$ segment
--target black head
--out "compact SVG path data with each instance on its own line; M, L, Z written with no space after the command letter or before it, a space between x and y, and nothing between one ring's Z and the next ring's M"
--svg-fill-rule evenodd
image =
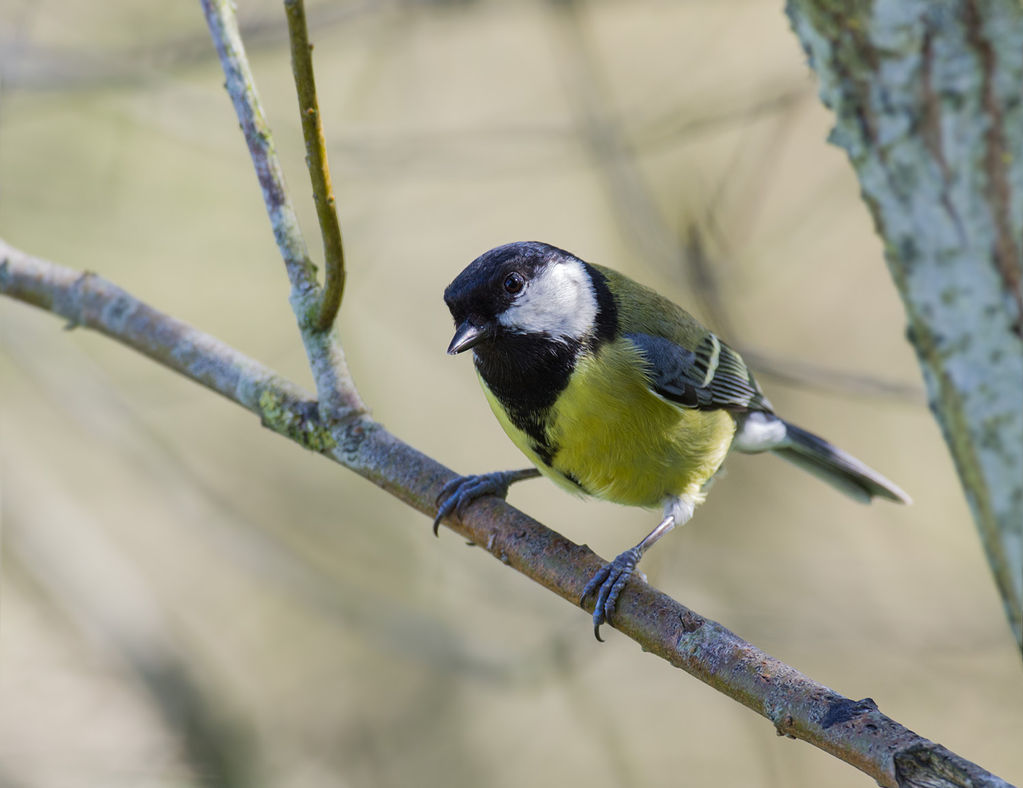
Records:
M500 340L506 334L535 335L558 340L579 340L592 331L596 319L597 301L588 265L569 253L548 244L537 242L517 242L497 247L483 254L462 271L445 290L444 298L456 325L456 332L448 348L451 354Z

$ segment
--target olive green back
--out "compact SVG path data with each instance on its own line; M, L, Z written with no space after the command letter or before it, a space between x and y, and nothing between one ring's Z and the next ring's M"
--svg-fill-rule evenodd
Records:
M620 329L621 333L644 333L670 340L689 350L694 350L710 332L684 309L651 289L642 285L610 268L598 265L592 265L606 278L608 286L618 303Z

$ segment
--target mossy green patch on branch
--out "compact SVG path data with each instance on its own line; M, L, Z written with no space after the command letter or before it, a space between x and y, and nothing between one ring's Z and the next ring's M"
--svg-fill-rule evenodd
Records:
M311 451L321 453L335 448L337 444L328 428L319 423L315 417L297 412L289 406L287 400L274 391L266 388L260 395L258 402L262 422L264 426L289 438Z

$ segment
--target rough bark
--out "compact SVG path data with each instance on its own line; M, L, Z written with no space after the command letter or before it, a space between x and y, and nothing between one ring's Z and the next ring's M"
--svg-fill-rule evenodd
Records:
M836 113L831 141L847 152L880 236L890 271L904 302L910 339L921 363L931 409L938 420L954 460L1017 642L1023 648L1023 263L1023 7L1015 0L883 0L841 3L818 0L788 0L787 13L819 80L821 100Z

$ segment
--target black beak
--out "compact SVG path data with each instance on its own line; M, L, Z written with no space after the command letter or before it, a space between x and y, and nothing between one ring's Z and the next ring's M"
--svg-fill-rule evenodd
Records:
M475 326L467 318L458 327L447 349L448 354L457 354L474 347L481 342L492 336L492 329L487 325Z

